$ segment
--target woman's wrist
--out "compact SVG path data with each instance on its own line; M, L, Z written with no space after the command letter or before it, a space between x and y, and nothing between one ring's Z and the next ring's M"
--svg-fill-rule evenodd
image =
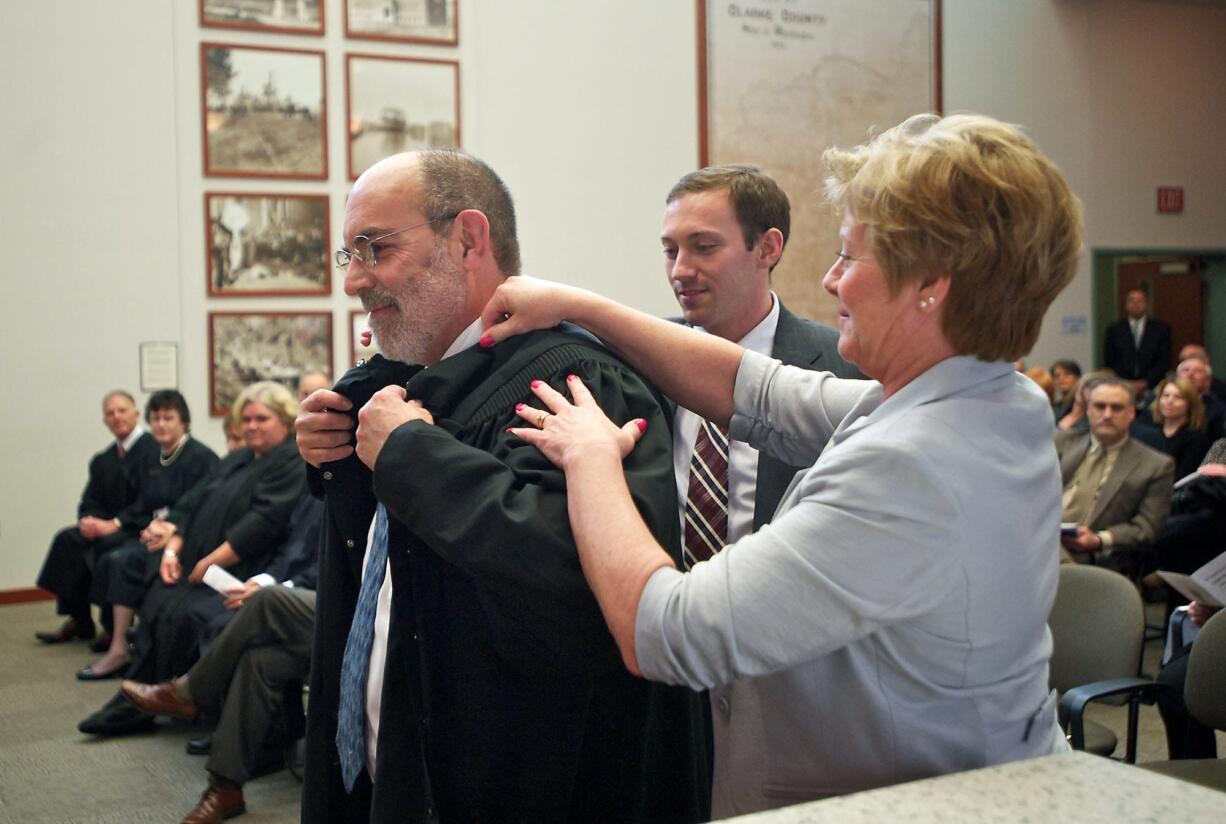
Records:
M165 556L172 558L177 558L178 554L176 549L170 548L166 548L164 551Z

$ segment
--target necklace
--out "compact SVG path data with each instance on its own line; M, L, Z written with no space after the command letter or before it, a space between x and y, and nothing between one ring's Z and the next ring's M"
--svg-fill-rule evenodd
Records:
M159 456L159 461L162 467L169 467L177 460L183 449L189 437L186 433L172 452L168 456L162 455Z

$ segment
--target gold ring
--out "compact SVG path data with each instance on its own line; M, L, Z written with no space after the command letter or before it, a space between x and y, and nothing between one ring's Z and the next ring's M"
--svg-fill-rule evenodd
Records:
M536 424L539 428L543 428L544 423L549 416L549 413L543 412L539 414L537 419Z

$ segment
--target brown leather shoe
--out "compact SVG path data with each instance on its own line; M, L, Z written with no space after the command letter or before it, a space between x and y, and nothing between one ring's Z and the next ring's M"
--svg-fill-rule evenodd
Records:
M192 702L182 700L175 693L172 680L152 685L126 679L121 683L121 691L129 702L145 712L176 717L190 720L195 718L200 711Z
M96 628L92 619L86 624L79 625L74 619L70 618L56 632L36 632L36 638L40 641L47 644L58 644L78 639L85 640L93 639L96 634Z
M240 787L226 786L214 779L204 793L195 808L182 820L182 824L215 824L245 813L245 801Z

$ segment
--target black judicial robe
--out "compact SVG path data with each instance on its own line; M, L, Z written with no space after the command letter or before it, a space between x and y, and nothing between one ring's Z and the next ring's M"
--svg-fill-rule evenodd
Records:
M436 426L411 421L392 432L371 474L354 455L310 473L312 488L325 496L302 820L308 824L343 821L560 822L703 821L709 807L708 742L699 693L634 678L625 669L580 567L567 516L564 476L533 447L503 431L516 422L514 403L534 401L528 382L539 377L563 392L567 374L578 374L614 421L646 418L646 434L624 463L637 506L662 547L679 547L669 421L659 398L643 379L581 332L553 330L519 336L488 350L473 348L421 371L377 357L348 371L336 387L359 407L380 387L399 382L435 416ZM376 777L372 791L363 774L352 798L344 792L335 744L341 661L360 585L361 566L377 496L388 509L393 601L381 711Z
M136 499L120 510L115 515L121 522L123 529L136 533L148 524L156 510L174 505L178 499L210 475L218 466L220 459L209 447L189 436L180 453L169 466L163 466L160 460L155 459L135 468L133 475L141 491Z
M178 526L184 540L179 552L183 576L169 587L158 578L151 585L140 607L135 656L127 674L131 679L152 683L183 674L197 658L199 637L210 620L224 610L222 597L205 584L193 584L187 579L197 562L227 540L240 560L226 570L241 581L263 570L265 563L287 532L289 519L307 489L305 469L292 434L258 460L250 448L241 448L223 458L214 474L179 498L167 519Z
M262 570L265 562L286 533L290 516L307 490L304 463L298 453L295 438L291 435L257 460L250 447L241 448L222 459L215 473L205 482L197 485L177 500L167 518L178 526L185 540L179 553L185 576L197 561L227 541L241 560L229 572L241 580Z
M151 465L156 465L159 447L151 435L146 431L136 441L123 459L119 458L117 444L113 442L106 448L92 457L89 466L88 481L78 505L78 519L88 516L109 520L139 497L141 479L145 470Z
M59 531L54 538L37 580L37 585L57 596L57 612L82 618L81 612L88 612L89 595L93 580L93 571L99 558L134 536L132 531L124 529L103 538L86 539L74 524ZM119 457L117 444L113 442L106 448L93 456L90 462L88 481L78 505L78 519L88 516L110 520L139 498L145 471L158 463L159 447L151 435L145 431L134 443L123 459Z

